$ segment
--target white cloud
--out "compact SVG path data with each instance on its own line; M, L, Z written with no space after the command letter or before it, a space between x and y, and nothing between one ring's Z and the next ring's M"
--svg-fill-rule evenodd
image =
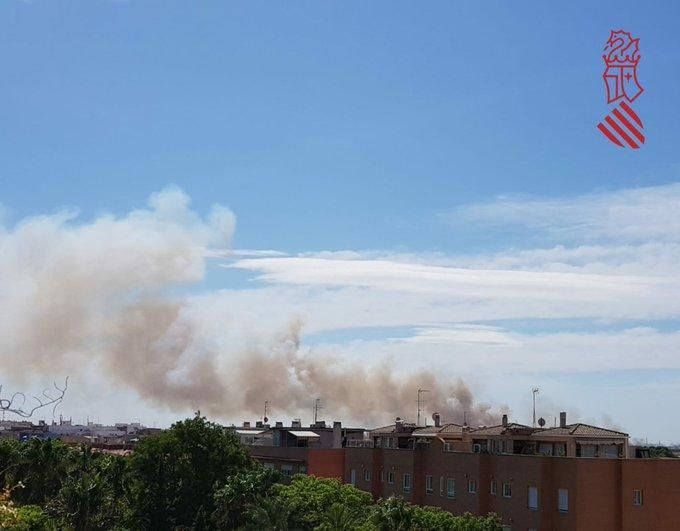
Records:
M617 191L596 193L570 198L545 199L541 198L501 196L492 201L462 206L442 215L451 224L471 223L506 229L513 225L545 233L561 241L577 241L585 242L605 239L630 242L642 242L651 239L677 242L680 237L680 182L666 185L627 189Z

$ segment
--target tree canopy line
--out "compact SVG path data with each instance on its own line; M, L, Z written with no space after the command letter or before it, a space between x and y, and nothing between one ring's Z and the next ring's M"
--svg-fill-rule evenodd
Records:
M19 531L71 530L76 531L125 530L303 530L339 531L350 530L378 531L403 530L499 531L501 527L497 516L454 515L436 508L415 506L395 497L374 502L370 494L335 480L298 475L287 484L280 483L280 474L255 462L231 431L198 415L193 418L175 423L170 429L140 441L131 456L124 457L97 452L86 446L70 447L60 441L33 439L23 442L12 439L0 439L0 529Z

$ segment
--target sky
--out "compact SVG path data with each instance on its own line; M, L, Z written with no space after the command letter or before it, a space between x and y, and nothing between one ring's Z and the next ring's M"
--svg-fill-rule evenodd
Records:
M531 422L531 387L539 386L538 413L550 422L564 409L571 419L614 427L650 441L680 442L680 428L668 413L680 408L680 204L679 107L680 5L676 2L574 2L555 4L532 2L243 2L155 0L3 0L0 4L0 299L7 390L44 385L68 372L72 385L58 413L108 422L134 419L162 426L197 406L190 395L169 405L98 354L111 340L102 322L139 295L179 300L204 341L222 345L236 333L244 344L275 337L296 322L301 328L301 346L312 355L369 364L389 360L399 374L427 368L443 379L463 379L479 401L510 409L514 421ZM601 56L610 30L625 29L640 39L639 81L646 91L632 104L644 122L646 142L639 150L621 149L607 142L595 127L608 114ZM242 421L238 408L225 408L224 421ZM342 411L330 398L325 409L329 417ZM149 353L135 372L157 363ZM38 329L44 337L27 340Z

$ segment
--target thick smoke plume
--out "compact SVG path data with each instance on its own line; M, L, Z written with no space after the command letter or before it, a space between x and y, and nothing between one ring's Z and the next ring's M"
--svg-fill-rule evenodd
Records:
M215 206L204 220L190 210L188 197L173 187L151 197L148 208L136 210L123 217L102 216L90 222L77 224L73 213L28 218L11 229L0 228L0 344L4 371L17 382L38 374L51 378L56 374L102 369L116 383L131 387L142 399L177 411L193 408L223 419L260 414L265 397L280 416L308 415L315 397L322 396L329 416L369 423L414 414L417 388L429 389L426 411L440 411L443 418L461 422L465 411L470 424L488 424L498 420L489 407L475 405L471 393L461 381L443 382L427 371L402 377L387 360L368 367L346 362L300 347L301 324L291 316L291 325L283 330L257 330L253 341L229 342L237 324L205 307L206 297L186 290L204 280L206 261L211 249L229 247L235 226L234 215L225 207Z

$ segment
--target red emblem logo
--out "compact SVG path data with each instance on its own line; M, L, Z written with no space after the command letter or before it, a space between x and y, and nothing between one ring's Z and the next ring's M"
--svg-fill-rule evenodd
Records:
M639 38L633 38L630 33L622 30L612 31L604 49L605 70L603 76L606 88L608 104L622 100L619 106L611 111L597 127L608 140L620 147L638 148L644 143L645 138L642 132L643 124L639 117L628 103L632 103L644 90L637 78L637 66L641 58L639 51Z

